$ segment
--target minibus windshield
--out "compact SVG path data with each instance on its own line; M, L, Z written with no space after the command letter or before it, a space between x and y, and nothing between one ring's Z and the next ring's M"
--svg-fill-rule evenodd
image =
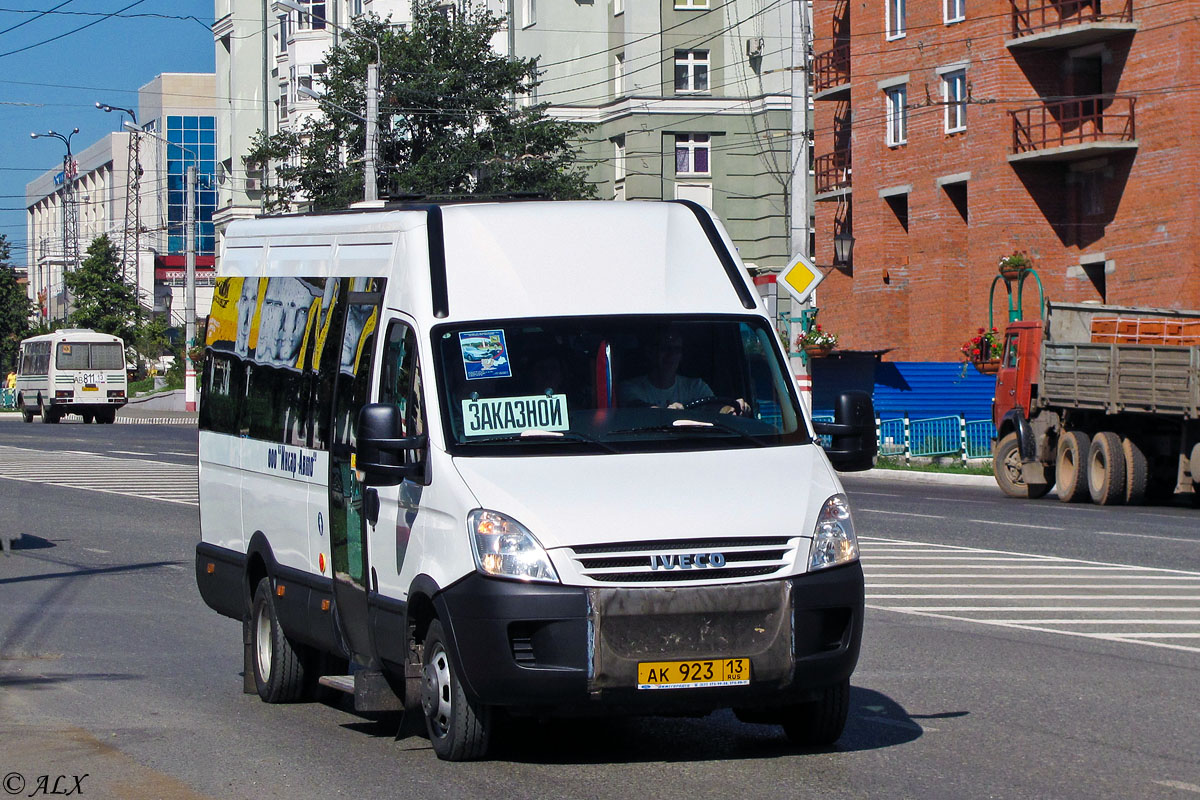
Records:
M605 316L497 320L440 326L432 331L447 444L456 455L501 455L573 452L628 452L775 446L810 442L790 377L768 324L758 317Z

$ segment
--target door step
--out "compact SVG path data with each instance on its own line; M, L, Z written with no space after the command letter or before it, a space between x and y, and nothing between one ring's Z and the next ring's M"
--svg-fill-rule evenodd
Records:
M402 711L404 707L402 699L397 696L381 671L368 669L357 669L350 675L330 675L320 676L318 681L320 685L354 696L354 711L367 712Z

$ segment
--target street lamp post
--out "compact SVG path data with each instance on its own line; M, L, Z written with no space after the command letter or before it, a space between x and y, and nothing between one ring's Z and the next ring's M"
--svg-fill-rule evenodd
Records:
M186 255L185 290L185 346L184 353L185 375L185 406L188 411L196 411L196 377L195 366L191 358L191 352L195 342L196 297L195 289L196 244L196 197L198 178L198 154L190 148L140 128L126 120L122 126L138 135L145 135L186 152L192 157L192 163L188 165L186 173L186 203L185 226Z
M75 167L71 149L71 138L80 131L75 127L70 134L64 135L53 130L43 133L31 132L31 138L57 138L65 144L66 150L63 161L63 179L61 224L64 284L63 292L67 307L64 311L64 318L69 310L69 298L66 293L65 280L65 273L78 265L78 226L77 209L74 202L74 179Z
M130 134L127 152L127 166L126 199L122 253L122 270L125 280L132 285L140 302L143 296L141 291L139 263L140 203L140 181L141 171L139 147L140 137ZM116 111L128 114L133 124L137 125L136 113L131 109L113 106L96 101L97 108L108 113ZM150 295L151 305L153 291Z
M377 171L377 148L379 73L381 62L381 50L379 42L326 19L325 24L352 37L360 39L373 45L376 52L376 60L367 65L366 100L365 123L364 170L364 200L370 202L378 200ZM276 0L278 5L311 16L311 9L306 9L294 0ZM313 96L320 99L315 93L301 92L309 96Z

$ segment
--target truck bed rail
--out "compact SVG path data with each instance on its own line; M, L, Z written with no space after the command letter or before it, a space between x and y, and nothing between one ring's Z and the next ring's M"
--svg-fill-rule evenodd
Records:
M1200 418L1200 347L1044 342L1038 400L1045 405L1101 410L1108 413L1133 412L1174 415L1190 419Z

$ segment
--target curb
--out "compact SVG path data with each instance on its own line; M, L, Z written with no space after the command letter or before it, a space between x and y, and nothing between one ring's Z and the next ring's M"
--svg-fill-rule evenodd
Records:
M873 468L867 471L852 473L847 473L840 477L861 477L874 480L893 480L905 482L968 486L983 486L996 487L995 479L991 476L932 472L913 470L901 470Z

